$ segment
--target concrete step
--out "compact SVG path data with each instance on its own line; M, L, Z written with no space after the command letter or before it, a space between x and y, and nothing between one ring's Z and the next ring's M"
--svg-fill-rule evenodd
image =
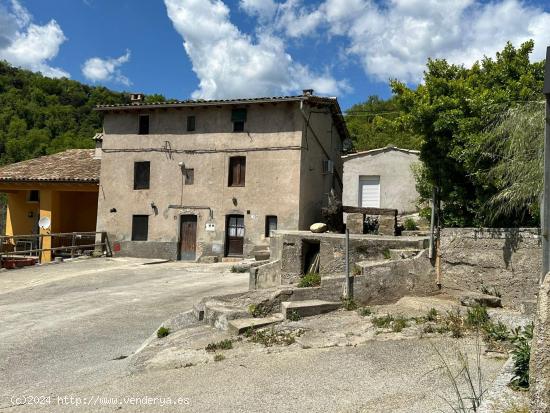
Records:
M241 334L245 332L249 329L253 329L260 328L277 323L281 322L285 319L282 313L276 313L268 317L260 318L244 318L236 319L229 321L228 325L228 329L231 333L236 334Z
M305 317L312 316L329 312L333 311L339 308L342 304L339 302L334 302L318 300L308 300L304 301L281 302L281 308L284 318L288 319L291 314L296 314L301 317Z
M389 251L391 260L404 259L411 258L417 255L421 251L418 249L390 249Z

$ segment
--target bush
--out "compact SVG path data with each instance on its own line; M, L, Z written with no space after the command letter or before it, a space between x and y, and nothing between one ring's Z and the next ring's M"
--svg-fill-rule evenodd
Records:
M300 321L302 318L299 313L295 310L293 310L287 317L289 321Z
M466 318L466 322L469 327L474 327L479 328L484 326L489 320L489 316L486 307L479 305L477 305L468 309Z
M396 317L391 325L393 333L394 332L401 332L404 328L408 327L408 324L407 319L402 316L397 316L399 317Z
M404 222L404 226L405 230L410 231L412 231L417 230L418 226L417 228L416 222L414 219L409 217Z
M317 273L308 273L301 278L298 284L298 288L313 287L320 286L321 282L321 276Z
M388 314L384 315L386 316L377 317L373 317L372 319L372 323L375 327L380 328L386 328L390 327L391 323L393 322L394 318L392 315Z
M384 259L388 260L391 259L391 253L389 249L386 249L382 251Z
M344 309L348 311L352 311L357 309L358 307L357 303L352 299L350 298L348 299L343 299L342 301Z
M261 304L250 304L248 307L248 311L250 315L255 318L260 318L265 317L270 314L270 309L264 305L260 303Z
M163 326L161 326L157 331L157 337L159 338L163 338L169 335L170 333L170 328L167 328Z
M359 310L359 314L363 316L369 316L373 314L373 312L371 308L367 307L364 307Z
M425 320L428 321L436 321L438 316L438 313L436 309L435 308L431 308L427 313L425 317Z
M222 354L216 354L214 357L214 361L217 362L221 361L225 359L225 356Z
M513 388L522 389L529 389L529 367L531 347L531 341L533 337L533 325L532 323L521 329L516 329L512 342L513 346L512 353L514 361L514 376L510 383Z
M225 350L230 349L234 346L232 346L232 341L228 339L226 339L216 343L210 343L206 346L205 350L208 352L214 352L218 350Z

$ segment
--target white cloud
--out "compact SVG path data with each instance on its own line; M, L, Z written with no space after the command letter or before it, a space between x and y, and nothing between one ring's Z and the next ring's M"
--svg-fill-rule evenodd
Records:
M228 7L220 0L165 0L168 15L177 31L183 38L183 44L200 82L199 87L193 94L193 98L219 98L260 96L286 94L298 92L303 88L313 88L324 94L337 94L349 88L347 83L333 79L328 72L318 74L313 72L307 67L295 62L286 51L283 39L269 30L259 30L255 38L241 32L230 20ZM273 3L257 1L241 1L241 7L246 11L262 18L268 17Z
M313 8L302 0L287 0L277 4L277 10L271 14L271 21L259 20L264 30L271 30L290 38L299 38L315 35L321 32L329 36L340 36L345 43L347 55L357 59L367 74L379 80L386 81L390 78L397 78L405 81L420 82L428 58L445 58L454 63L469 65L485 56L492 56L510 41L516 46L530 39L535 39L534 60L544 59L546 45L550 44L550 13L531 3L519 0L494 0L489 2L478 0L327 0Z
M248 14L252 16L256 16L263 20L272 18L277 10L278 5L272 0L240 0L240 7Z
M121 83L127 86L131 85L130 80L122 74L119 68L121 65L129 61L130 57L130 52L128 49L125 54L117 58L113 58L103 59L98 57L94 57L86 60L82 67L82 73L87 79L93 82L99 82L112 81Z
M32 23L32 17L26 9L16 0L12 0L9 5L0 3L0 59L3 59L16 66L23 67L35 71L39 71L46 76L55 77L69 77L69 74L62 69L50 66L47 62L57 56L60 46L67 39L57 22L53 20L44 25L39 25Z

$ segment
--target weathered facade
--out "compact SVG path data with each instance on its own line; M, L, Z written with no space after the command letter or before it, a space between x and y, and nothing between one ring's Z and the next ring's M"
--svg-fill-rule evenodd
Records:
M114 245L115 253L135 256L193 260L208 256L248 256L259 250L268 248L270 231L274 229L304 229L320 218L321 207L326 205L331 191L340 199L342 188L342 171L341 154L342 142L348 134L336 99L315 97L309 93L302 96L214 101L190 101L156 104L135 103L131 105L98 107L104 114L104 129L101 148L101 186L98 208L97 230L107 232Z
M343 204L349 206L397 209L400 214L416 212L416 202L419 196L416 190L416 184L412 169L413 165L419 162L419 151L390 147L371 150L348 155L343 157L344 163L344 181Z

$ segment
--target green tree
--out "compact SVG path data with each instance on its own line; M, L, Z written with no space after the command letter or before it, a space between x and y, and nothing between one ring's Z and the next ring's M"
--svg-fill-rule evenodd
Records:
M428 198L432 195L425 190L433 185L439 187L443 206L443 219L446 226L504 225L509 226L535 222L536 218L530 209L509 209L507 213L498 217L487 214L487 206L503 188L504 180L499 180L495 171L488 173L495 165L495 158L488 149L490 143L494 141L494 132L489 131L502 114L519 104L540 100L544 75L544 62L530 63L529 57L534 45L530 40L516 49L509 42L502 52L497 53L495 59L486 57L469 68L451 64L444 60L429 60L423 83L414 90L397 81L391 83L394 92L407 115L414 131L422 136L421 157L425 167L420 175L420 181L426 181L430 185L420 182L421 196Z

